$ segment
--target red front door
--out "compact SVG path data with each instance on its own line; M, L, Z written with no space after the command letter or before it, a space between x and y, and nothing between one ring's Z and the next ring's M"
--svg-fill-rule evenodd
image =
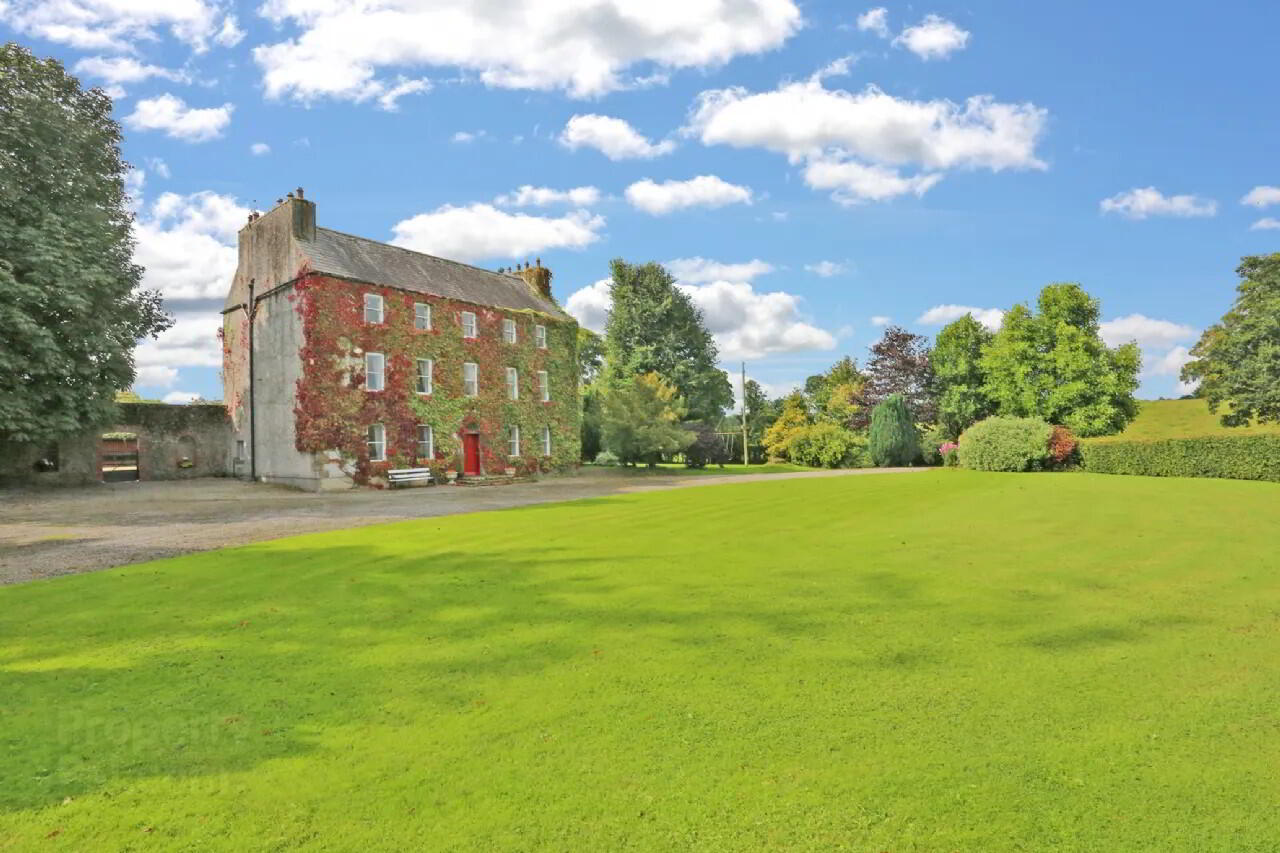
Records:
M476 476L480 475L480 464L479 433L463 433L464 462L462 474Z

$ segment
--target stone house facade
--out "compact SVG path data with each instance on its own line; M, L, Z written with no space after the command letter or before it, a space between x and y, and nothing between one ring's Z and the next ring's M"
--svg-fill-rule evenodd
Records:
M385 484L388 469L430 466L440 482L451 469L464 478L561 470L576 465L579 457L578 326L551 298L551 271L537 263L511 272L492 271L315 226L315 205L298 191L266 213L252 216L239 235L239 263L223 312L224 398L232 423L232 454L240 471L258 479L313 490Z

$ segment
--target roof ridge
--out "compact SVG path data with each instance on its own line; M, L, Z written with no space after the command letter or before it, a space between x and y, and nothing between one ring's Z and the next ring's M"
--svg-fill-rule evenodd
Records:
M317 226L317 231L322 230L350 238L355 239L404 252L487 273L491 275L523 281L523 278L451 259L381 241L331 228Z

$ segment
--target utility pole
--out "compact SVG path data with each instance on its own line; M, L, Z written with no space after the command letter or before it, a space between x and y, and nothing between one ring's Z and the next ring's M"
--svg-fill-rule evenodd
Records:
M743 441L743 462L744 466L749 466L748 434L747 421L747 405L745 393L745 360L741 364L741 379L740 383L741 405L741 422Z

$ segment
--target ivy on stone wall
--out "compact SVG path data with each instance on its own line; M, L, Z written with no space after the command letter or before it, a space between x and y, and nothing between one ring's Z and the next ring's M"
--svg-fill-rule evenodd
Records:
M358 483L380 483L387 468L430 467L441 481L446 470L462 470L461 435L466 430L479 432L482 471L493 474L512 466L520 474L571 468L579 457L579 409L576 349L577 323L526 310L500 309L312 274L299 281L289 295L303 322L302 375L298 383L295 408L298 451L330 454L334 462L349 471ZM368 351L384 354L384 391L365 391L364 356ZM368 426L381 423L386 431L387 461L370 462L367 442ZM384 301L383 324L365 324L362 298L367 293L380 294ZM416 359L433 360L433 394L416 393ZM417 426L431 425L436 443L433 460L417 456ZM478 364L479 396L463 396L463 362ZM431 306L432 329L419 331L414 324L414 303L423 301ZM461 312L473 311L477 318L477 338L462 338ZM519 425L521 437L519 458L508 457L507 428ZM519 399L509 400L505 371L509 366L518 369ZM543 403L537 383L538 370L548 372L552 401ZM504 343L501 324L507 318L517 321L517 343ZM547 349L536 347L534 326L540 324L547 328ZM542 427L551 428L551 456L542 455Z

